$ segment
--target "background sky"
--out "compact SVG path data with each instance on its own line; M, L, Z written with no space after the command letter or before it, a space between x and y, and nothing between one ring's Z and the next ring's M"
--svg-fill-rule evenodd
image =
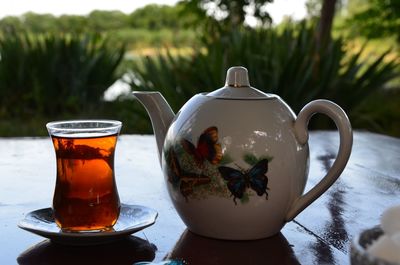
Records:
M0 18L10 15L14 15L18 16L30 11L41 14L44 13L49 13L58 16L64 14L70 14L85 15L94 10L118 10L126 13L130 13L136 9L151 3L174 5L178 0L151 0L147 1L125 0L0 0ZM294 19L299 19L305 16L306 12L305 5L305 0L276 0L267 8L275 23L279 23L285 15L291 15Z

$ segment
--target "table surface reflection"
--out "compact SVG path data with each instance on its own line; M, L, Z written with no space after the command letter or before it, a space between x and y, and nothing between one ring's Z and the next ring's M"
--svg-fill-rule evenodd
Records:
M323 195L283 228L281 232L274 237L251 241L228 241L211 239L199 236L188 231L173 207L165 187L156 152L156 145L153 136L128 135L120 136L116 151L115 170L121 202L128 204L142 205L153 208L160 213L155 224L120 241L104 245L85 247L59 245L17 227L18 222L30 211L51 206L52 197L55 184L55 157L50 138L0 138L0 264L98 264L132 264L138 261L160 261L167 258L185 260L188 265L197 264L349 264L349 244L353 237L361 231L379 224L379 219L384 209L400 203L400 139L366 132L355 132L353 151L348 165L337 182ZM337 152L338 136L336 132L327 132L317 131L310 134L310 172L306 190L313 186L325 173L333 161Z

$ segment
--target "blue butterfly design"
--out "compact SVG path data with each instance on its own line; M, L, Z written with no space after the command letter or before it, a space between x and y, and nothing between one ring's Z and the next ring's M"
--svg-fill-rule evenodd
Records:
M227 186L229 190L234 197L233 201L237 205L236 198L242 199L243 195L247 188L251 188L256 192L259 197L265 194L267 200L268 198L268 192L267 194L268 186L268 179L266 175L268 168L268 159L262 159L253 166L250 170L246 171L242 171L232 168L224 166L217 167L223 178L227 181Z

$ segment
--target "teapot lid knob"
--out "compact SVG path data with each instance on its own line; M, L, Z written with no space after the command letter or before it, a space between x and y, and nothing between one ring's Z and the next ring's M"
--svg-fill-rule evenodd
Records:
M248 72L246 68L241 66L236 66L229 68L227 72L225 85L227 86L240 87L250 87L249 79L248 76Z
M206 94L208 97L212 97L222 99L260 99L275 98L274 95L268 94L250 86L247 68L240 66L235 66L230 68L229 68L227 72L225 86L210 93Z

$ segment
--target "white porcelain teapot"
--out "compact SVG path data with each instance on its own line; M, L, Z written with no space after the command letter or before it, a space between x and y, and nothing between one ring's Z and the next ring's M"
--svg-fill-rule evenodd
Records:
M238 240L247 240L269 237L279 232L286 222L290 221L330 187L343 171L351 152L352 144L352 131L350 123L344 111L335 103L325 100L316 100L309 103L302 109L297 117L290 108L279 96L262 92L250 86L247 71L244 67L233 67L228 70L225 86L210 93L197 94L186 103L176 115L159 92L133 92L137 99L143 104L150 116L155 134L161 163L170 197L179 215L190 230L195 233L214 238ZM308 175L309 161L308 132L307 127L309 120L315 113L323 113L330 117L338 128L340 136L340 145L337 157L326 176L315 186L303 195Z

